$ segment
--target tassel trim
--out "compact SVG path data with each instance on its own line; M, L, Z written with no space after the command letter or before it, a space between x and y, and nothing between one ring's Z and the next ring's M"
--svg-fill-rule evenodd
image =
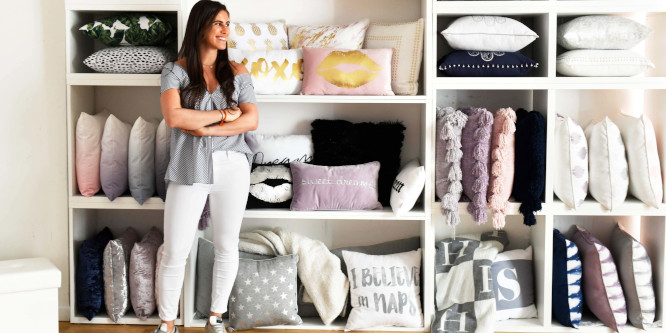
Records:
M446 147L445 160L450 166L448 174L445 180L448 184L447 192L441 198L441 211L445 219L445 223L449 226L454 227L461 222L458 210L458 202L462 192L462 172L460 162L463 154L461 149L462 145L460 132L467 122L467 115L450 107L443 108L437 107L437 118L444 118L445 123L441 130L440 137L444 142Z
M488 186L487 165L489 152L487 144L482 144L482 142L487 142L490 138L490 132L487 127L493 123L493 115L484 108L476 108L471 112L478 115L477 123L478 127L474 132L473 136L477 144L473 147L473 153L474 163L472 169L472 175L476 178L473 184L473 197L472 202L468 207L468 211L473 215L474 221L478 224L486 223L487 217L485 209L486 203L486 193Z
M516 129L515 124L517 116L514 110L510 108L502 108L497 111L495 116L496 121L502 121L502 127L497 140L497 146L493 147L492 156L492 162L491 173L495 178L490 185L489 205L493 213L493 226L497 229L504 228L506 211L509 203L504 197L508 197L504 192L504 183L505 159L507 154L509 137L515 134Z

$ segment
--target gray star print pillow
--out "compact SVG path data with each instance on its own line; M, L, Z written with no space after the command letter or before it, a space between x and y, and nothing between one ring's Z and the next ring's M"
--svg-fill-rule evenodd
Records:
M240 259L238 273L229 300L229 311L230 325L232 330L246 330L261 326L269 326L285 324L297 325L302 323L302 319L298 316L297 299L297 264L299 259L298 255L287 255L264 260Z

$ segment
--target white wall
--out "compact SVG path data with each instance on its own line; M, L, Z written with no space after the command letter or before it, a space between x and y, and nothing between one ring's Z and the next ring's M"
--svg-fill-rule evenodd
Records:
M60 269L62 274L62 285L59 291L60 320L68 320L69 293L68 278L67 176L65 60L64 0L31 0L11 1L3 0L0 6L0 31L4 31L0 56L0 102L0 176L0 260L34 257L46 257Z

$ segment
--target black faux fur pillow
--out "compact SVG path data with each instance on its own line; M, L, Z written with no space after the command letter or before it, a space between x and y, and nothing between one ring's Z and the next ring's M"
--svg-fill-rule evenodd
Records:
M524 216L524 224L532 226L537 223L534 213L542 209L541 201L545 188L545 168L546 146L546 126L545 119L542 114L537 111L533 111L529 112L523 109L518 109L516 112L517 117L515 137L515 174L512 194L517 201L522 203L519 209Z
M312 122L312 137L314 152L313 164L329 166L352 165L376 161L380 161L380 169L378 179L378 189L379 201L385 206L390 206L390 199L391 187L400 169L400 154L403 143L405 126L401 122L359 123L353 123L343 120L327 120L317 119Z

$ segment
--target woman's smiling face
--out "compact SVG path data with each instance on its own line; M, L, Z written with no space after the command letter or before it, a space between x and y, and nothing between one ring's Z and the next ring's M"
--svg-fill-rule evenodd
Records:
M226 49L227 45L227 40L229 36L230 32L229 26L230 24L229 17L228 13L224 9L217 14L208 30L204 33L204 37L202 41L204 44L204 46L220 50Z

